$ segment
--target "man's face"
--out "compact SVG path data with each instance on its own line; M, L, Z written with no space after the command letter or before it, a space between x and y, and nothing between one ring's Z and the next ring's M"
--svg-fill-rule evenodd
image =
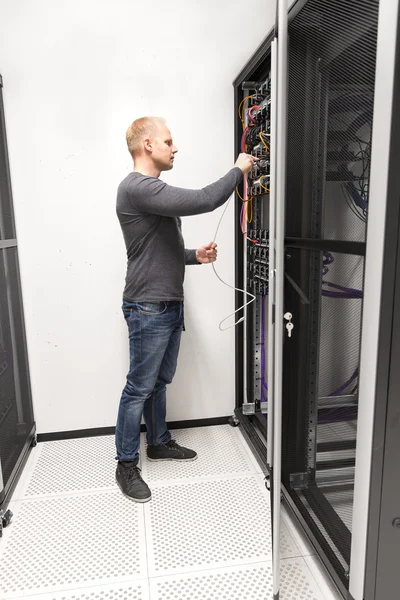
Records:
M164 124L160 124L157 126L158 132L153 138L151 142L152 156L154 163L160 171L166 171L173 168L174 156L178 150L174 145L170 131Z

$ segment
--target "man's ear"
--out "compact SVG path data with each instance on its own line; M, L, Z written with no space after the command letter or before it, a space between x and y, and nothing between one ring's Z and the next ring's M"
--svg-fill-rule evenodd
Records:
M144 148L149 152L153 151L152 150L152 144L150 139L148 138L147 137L144 141Z

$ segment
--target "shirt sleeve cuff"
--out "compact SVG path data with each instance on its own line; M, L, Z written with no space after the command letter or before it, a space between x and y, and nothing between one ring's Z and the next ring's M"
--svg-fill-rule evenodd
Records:
M185 264L188 265L194 265L201 264L201 263L197 261L196 253L196 249L185 249Z

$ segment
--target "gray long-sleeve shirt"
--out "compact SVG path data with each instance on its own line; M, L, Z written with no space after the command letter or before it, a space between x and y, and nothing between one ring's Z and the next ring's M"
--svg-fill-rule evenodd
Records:
M227 200L244 175L236 166L219 180L200 190L192 190L169 186L158 178L146 176L136 172L130 173L119 185L117 197L117 213L124 236L128 259L124 299L133 302L183 300L183 285L185 264L197 264L195 250L185 250L181 229L180 217L200 214L213 211Z

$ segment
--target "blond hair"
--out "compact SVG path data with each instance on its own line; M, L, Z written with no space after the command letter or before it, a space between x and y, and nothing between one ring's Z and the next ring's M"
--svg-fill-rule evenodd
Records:
M126 134L126 139L129 151L133 158L135 158L142 143L147 137L154 136L157 134L157 125L166 123L164 119L160 117L143 117L135 120L128 128Z

